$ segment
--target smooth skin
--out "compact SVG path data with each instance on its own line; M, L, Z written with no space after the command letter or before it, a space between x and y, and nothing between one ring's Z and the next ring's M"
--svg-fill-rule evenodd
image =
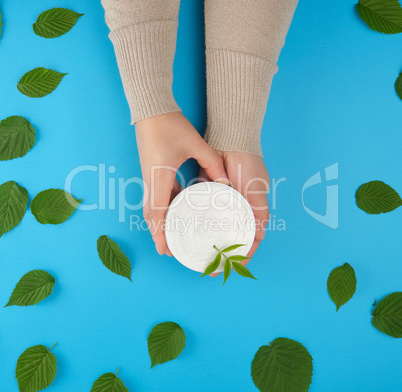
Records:
M229 184L228 177L224 168L222 157L206 143L189 121L179 112L174 112L155 116L136 122L136 136L143 178L145 184L144 191L144 215L155 243L157 252L161 255L166 254L173 256L168 249L163 228L163 223L168 206L171 200L180 192L181 188L176 179L176 172L184 162L191 158L195 159L208 175L211 180Z
M269 213L267 197L269 186L269 177L262 158L249 153L216 151L207 144L188 120L179 111L155 116L136 122L136 137L145 187L144 194L144 216L150 229L157 251L161 255L165 254L172 256L167 244L163 228L163 223L169 202L182 190L176 179L176 172L184 162L191 158L195 158L201 167L200 174L201 178L231 185L246 197L252 207L256 221L256 237L248 255L251 259L265 235L265 228L269 219ZM247 264L249 259L242 263Z

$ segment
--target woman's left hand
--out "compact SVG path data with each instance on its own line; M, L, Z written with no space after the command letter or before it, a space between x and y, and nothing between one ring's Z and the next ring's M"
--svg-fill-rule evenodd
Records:
M248 201L254 213L256 226L256 232L253 244L247 256L250 258L253 256L261 242L265 236L265 229L268 223L270 216L267 195L269 188L269 177L268 172L262 158L253 154L240 152L229 152L217 151L222 156L227 174L233 188L240 192ZM204 170L200 169L200 178L209 179ZM251 260L247 259L241 263L245 265ZM220 273L215 273L210 276L216 276Z

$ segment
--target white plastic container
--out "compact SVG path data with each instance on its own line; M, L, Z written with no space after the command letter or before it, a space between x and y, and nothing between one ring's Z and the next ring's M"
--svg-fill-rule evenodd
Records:
M165 232L168 246L174 257L182 264L188 268L200 272L204 272L206 267L212 262L217 253L213 245L222 250L230 245L239 244L246 244L231 252L227 253L228 256L236 254L246 256L252 245L255 235L255 222L252 210L246 199L238 192L229 186L214 182L201 182L188 187L178 194L169 206L166 216ZM217 271L223 271L224 257Z

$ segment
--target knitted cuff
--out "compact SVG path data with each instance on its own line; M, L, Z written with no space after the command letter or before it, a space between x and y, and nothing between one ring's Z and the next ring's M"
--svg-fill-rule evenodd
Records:
M206 53L207 69L207 104L208 120L205 139L210 146L217 150L246 152L262 156L260 140L261 130L273 76L277 71L276 63L248 54L222 49L207 49Z
M175 51L177 31L177 21L154 21L127 27L111 31L110 38L113 43L126 97L131 110L132 124L149 117L164 113L181 111L174 98L172 90L173 74L173 63Z

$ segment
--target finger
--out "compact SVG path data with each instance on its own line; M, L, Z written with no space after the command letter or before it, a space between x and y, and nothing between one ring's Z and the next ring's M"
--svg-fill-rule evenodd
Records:
M265 228L267 227L270 217L269 207L268 203L267 194L269 187L269 183L266 179L260 178L255 178L248 184L252 186L248 186L246 185L242 192L245 197L249 203L252 209L254 215L256 232L255 236L255 240L260 241L264 239L266 231Z
M269 189L269 178L267 174L260 177L253 177L245 184L235 177L235 181L233 181L233 185L238 191L242 193L249 203L254 215L255 221L255 234L254 241L247 255L248 259L244 260L241 264L246 265L250 262L250 260L254 255L265 235L270 216L267 194Z
M267 204L265 209L261 210L257 210L253 209L255 220L255 224L256 230L255 239L258 241L262 241L265 237L266 232L266 228L269 222L270 216L269 208L268 204Z
M203 144L196 146L192 155L193 158L196 159L199 164L205 171L209 178L213 181L221 182L228 185L230 184L230 182L224 166L224 163L222 158L215 150L210 147L203 141Z
M252 246L249 251L247 255L248 259L245 260L241 262L245 267L249 262L250 262L252 257L253 257L261 242L255 239Z
M171 193L170 202L171 203L176 196L183 190L182 186L181 186L176 178L174 181L174 185Z
M171 168L158 168L147 182L149 189L147 204L144 208L144 216L150 229L153 240L154 240L157 252L161 255L165 254L167 250L167 245L163 226L165 218L166 211L170 202L171 194L175 184L175 170Z
M211 181L211 180L207 174L206 173L205 168L204 170L201 166L199 173L199 176L198 181L201 182Z

